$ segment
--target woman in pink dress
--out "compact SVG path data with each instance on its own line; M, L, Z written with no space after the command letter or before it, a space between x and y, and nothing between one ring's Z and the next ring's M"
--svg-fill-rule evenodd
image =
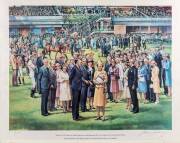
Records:
M56 63L56 68L57 82L56 95L56 108L60 108L61 104L60 103L60 99L59 101L61 91L60 90L60 83L61 79L60 74L62 72L61 67L62 66L58 63Z
M119 70L117 66L116 67L116 63L114 59L112 59L111 62L111 66L109 70L109 73L108 73L110 76L110 91L113 95L113 99L115 103L118 103L118 99L119 87Z
M119 95L118 99L121 100L123 94L124 86L123 82L124 76L124 63L122 62L122 58L117 58L115 59L117 64L116 65L119 70L119 81L118 79L119 87Z

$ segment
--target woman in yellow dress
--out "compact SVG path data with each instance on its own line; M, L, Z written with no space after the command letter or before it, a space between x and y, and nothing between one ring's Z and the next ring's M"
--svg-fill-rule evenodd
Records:
M95 72L93 81L95 85L95 90L94 101L94 105L96 108L97 113L97 117L96 120L100 120L104 121L105 119L105 109L106 101L105 90L107 79L107 73L104 71L102 62L99 61L97 65L97 71ZM102 112L102 116L101 114Z
M156 102L154 103L158 104L159 102L160 90L160 86L159 71L159 67L158 69L157 64L154 60L151 62L152 68L152 74L151 79L153 83L152 84L153 90L156 95Z

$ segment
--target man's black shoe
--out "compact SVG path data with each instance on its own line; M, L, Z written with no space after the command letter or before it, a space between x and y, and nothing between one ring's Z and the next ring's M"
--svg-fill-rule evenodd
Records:
M139 113L139 111L133 111L134 114Z
M48 116L50 114L46 113L48 114L42 114L42 116Z
M79 119L75 118L72 119L75 121L79 121Z

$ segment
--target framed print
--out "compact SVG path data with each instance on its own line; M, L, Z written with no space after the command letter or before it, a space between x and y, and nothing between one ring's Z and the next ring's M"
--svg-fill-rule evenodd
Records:
M1 140L5 142L19 143L22 142L87 142L125 142L173 142L175 143L179 141L177 134L179 126L178 121L179 117L178 110L178 84L179 86L177 37L178 33L177 4L175 1L166 0L152 1L154 0L142 1L138 0L134 1L129 0L125 1L96 1L92 0L84 1L23 1L17 0L13 1L9 0L8 2L3 2L4 6L1 10L6 12L2 15L4 23L1 24L2 38L1 74L2 82L1 111L3 115L1 128L3 136Z

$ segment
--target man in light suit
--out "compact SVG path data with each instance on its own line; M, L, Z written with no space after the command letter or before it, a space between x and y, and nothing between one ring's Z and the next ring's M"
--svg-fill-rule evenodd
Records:
M50 75L50 82L49 97L48 106L50 111L58 110L55 108L55 102L56 94L57 80L56 81L57 77L56 72L55 61L51 61L50 66L50 73L49 71Z
M43 60L44 66L41 67L38 75L39 87L39 92L41 95L41 113L43 116L47 116L49 115L47 107L48 103L48 99L50 84L50 74L48 66L48 60L46 59Z

